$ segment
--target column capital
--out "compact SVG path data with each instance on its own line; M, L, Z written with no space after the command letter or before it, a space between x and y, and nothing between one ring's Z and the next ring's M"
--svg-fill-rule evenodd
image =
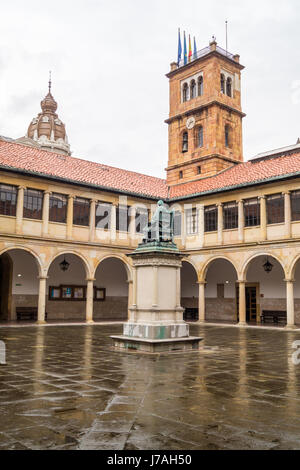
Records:
M41 275L43 276L38 276L38 279L43 280L43 279L47 280L49 277L50 276L45 276Z
M97 280L94 278L86 278L87 283L88 282L93 282Z
M219 207L223 207L224 203L217 203L216 206Z
M25 190L26 188L26 186L20 185L19 187L18 185L18 190Z
M295 281L295 279L293 278L289 279L284 279L284 282L289 283L294 283Z
M200 280L202 281L197 281L197 284L200 285L204 285L204 287L207 283L207 281L205 280Z
M236 201L238 204L241 203L243 204L244 203L244 199L239 199Z
M282 194L285 195L290 195L291 193L291 191L290 190L289 190L282 191Z
M247 280L237 280L236 283L241 284L246 284L247 282Z
M97 204L99 200L95 198L91 198L93 199L90 199L90 203L94 203Z
M68 199L70 200L75 198L75 195L68 195Z
M44 194L44 195L48 194L46 195L51 195L52 193L52 191L46 190L45 189Z
M266 199L266 195L262 195L257 197L259 198L257 199L261 199L265 200Z

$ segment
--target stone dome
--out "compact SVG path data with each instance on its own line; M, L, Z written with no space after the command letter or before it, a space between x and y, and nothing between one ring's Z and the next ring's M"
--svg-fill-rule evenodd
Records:
M38 114L38 116L32 119L27 131L26 140L32 140L41 147L59 153L69 155L71 154L64 123L61 121L56 113L57 107L57 103L51 93L51 80L49 83L49 92L41 102L41 106L42 112Z

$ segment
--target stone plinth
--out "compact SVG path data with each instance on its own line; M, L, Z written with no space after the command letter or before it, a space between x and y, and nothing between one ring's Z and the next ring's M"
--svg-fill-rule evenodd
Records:
M132 259L134 271L133 288L133 299L128 322L123 325L123 336L112 336L113 343L116 348L135 350L143 352L156 352L198 349L201 338L189 337L189 325L183 321L183 309L180 304L180 275L182 255L174 244L169 242L153 242L145 244L141 244L135 252L129 255Z

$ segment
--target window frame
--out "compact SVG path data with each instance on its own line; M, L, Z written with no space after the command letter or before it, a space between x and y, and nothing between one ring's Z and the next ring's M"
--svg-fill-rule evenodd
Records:
M17 186L1 183L0 186L0 216L4 215L5 216L10 216L15 217L16 215L17 204L18 194L18 190ZM5 195L5 198L3 198L3 195ZM7 197L9 194L11 197ZM2 209L3 206L3 211Z
M111 223L112 207L112 203L104 201L98 201L95 206L95 229L108 230L112 229L111 228ZM97 214L97 211L99 211L99 207L103 207L103 214ZM106 221L105 222L104 226L103 226L98 226L99 222L101 224L102 221Z
M238 203L235 201L230 201L232 202L227 202L223 204L223 230L234 230L238 229ZM230 215L229 211L233 208L233 212Z
M261 205L259 197L256 197L252 198L244 199L243 206L244 224L245 228L252 227L258 227L261 225L260 212L260 205ZM255 211L254 210L251 214L251 208L255 207L253 206L256 206ZM255 223L256 220L259 223Z
M23 218L25 219L38 220L42 221L42 215L44 200L44 191L31 188L27 188L24 190L23 213ZM28 206L30 205L31 207L26 207L26 203ZM36 205L38 207L33 207ZM31 201L29 204L29 200Z
M282 224L285 222L285 210L284 195L281 193L277 193L275 194L267 195L266 198L266 205L267 225ZM277 200L281 203L277 204L273 202Z
M67 218L68 196L65 194L58 193L52 192L54 193L50 194L49 201L49 222L54 223L61 223L66 224ZM59 204L51 206L54 200L58 201L59 199L64 200L65 204L64 204L60 207L59 208ZM63 215L64 216L58 216L59 210L64 208ZM55 217L52 216L53 212L55 215Z
M218 209L217 205L210 205L204 207L204 232L207 233L217 232L218 230ZM212 219L211 213L215 214L214 215L214 220L210 220Z
M198 211L196 207L194 207L186 210L186 231L187 235L195 235L198 233L199 223L199 218Z
M75 197L73 203L73 225L78 226L85 227L89 227L90 223L90 199L81 197ZM87 214L83 213L82 214L87 207ZM77 214L75 213L77 207L79 210ZM77 217L76 221L75 217Z
M293 190L295 191L291 191L290 195L291 201L291 221L294 222L300 221L300 190ZM297 219L296 215L297 213L299 214ZM298 207L294 207L298 205L299 207L299 209L296 208ZM298 200L298 204L297 202Z

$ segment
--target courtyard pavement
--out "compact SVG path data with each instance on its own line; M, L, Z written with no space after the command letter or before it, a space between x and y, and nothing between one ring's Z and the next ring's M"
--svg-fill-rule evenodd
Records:
M7 365L0 365L0 449L152 449L300 449L300 365L294 365L291 359L294 351L291 344L300 338L300 332L201 325L191 325L191 334L205 338L199 352L152 355L116 352L111 349L109 335L121 333L121 324L101 325L30 326L0 329L0 340L5 342L7 350Z

